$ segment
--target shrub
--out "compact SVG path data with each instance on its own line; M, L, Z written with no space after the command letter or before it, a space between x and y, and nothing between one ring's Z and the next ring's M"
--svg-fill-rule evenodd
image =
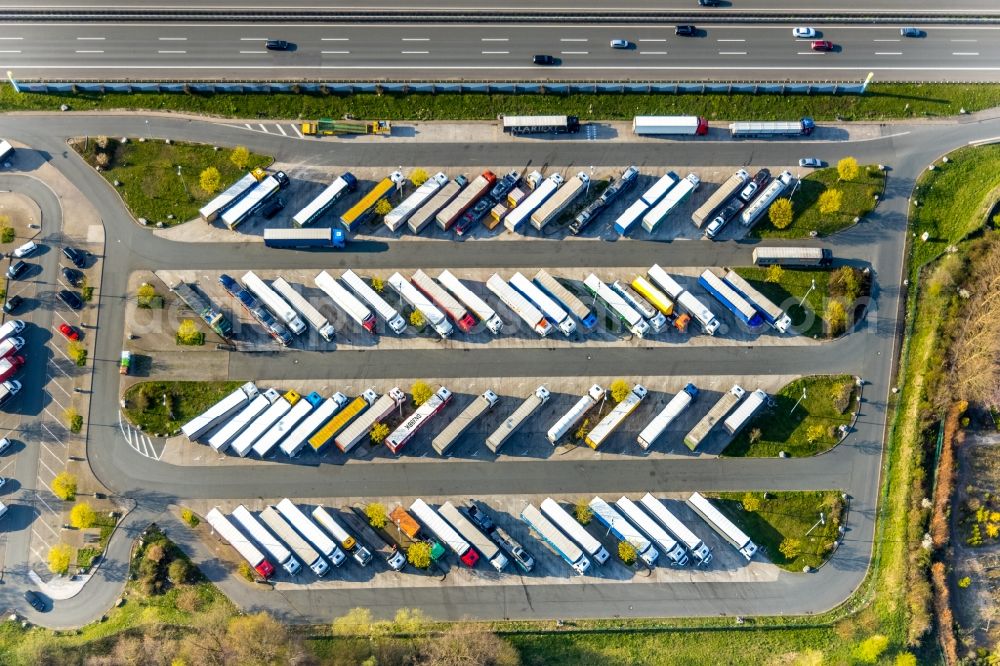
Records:
M589 418L585 418L577 430L574 435L575 440L580 441L584 441L590 430L590 422Z
M425 325L426 321L424 315L418 310L413 310L409 316L409 321L410 325L417 329L422 329Z
M82 430L83 420L83 416L73 407L68 407L64 412L64 420L65 418L67 428L73 433L78 433Z
M390 433L389 427L384 423L378 422L373 425L369 434L371 443L375 445L381 444Z
M837 166L838 178L842 181L853 181L858 177L860 169L856 159L852 157L845 157L838 161Z
M181 584L186 583L190 575L191 568L186 560L178 558L172 561L168 567L168 576L170 580L177 584Z
M593 520L593 512L586 500L581 499L577 501L574 507L574 514L577 521L582 525L587 525Z
M861 287L859 274L854 267L844 266L831 273L829 280L829 285L831 294L842 297L849 303L854 302L860 294Z
M793 560L801 554L803 545L801 540L796 538L786 538L779 544L779 550L784 557L789 560Z
M842 208L843 195L842 191L837 189L828 189L819 196L818 203L818 208L821 214L832 214L838 212Z
M238 146L231 152L230 159L231 163L240 169L245 169L249 162L250 156L249 150L243 146Z
M616 379L611 383L610 388L611 397L617 404L626 398L632 390L629 384L623 379Z
M201 171L199 178L199 185L202 190L209 194L217 192L221 185L221 175L217 168L213 167L209 167Z
M793 217L792 205L789 199L779 198L771 205L769 212L769 219L772 225L777 229L784 229L791 225Z
M957 584L959 588L965 589L971 586L971 577L967 576L958 580Z
M181 321L177 330L175 339L178 345L189 345L196 346L204 343L204 334L199 330L195 320L186 319Z
M254 569L245 561L241 561L238 566L237 570L239 574L249 582L254 582L256 579L256 573Z
M87 349L83 344L78 341L70 341L67 345L67 354L79 368L86 365L88 353Z
M47 558L48 566L51 572L58 575L64 574L68 572L73 552L69 545L60 543L53 547L48 551Z
M75 505L70 512L70 523L74 528L83 529L92 527L96 521L96 514L92 507L87 502L82 502Z
M181 517L184 522L190 527L194 528L200 523L200 519L198 517L191 509L187 508L181 508Z
M809 443L814 443L823 437L826 432L826 427L822 424L813 424L808 427L806 434L806 438Z
M840 336L846 329L846 312L842 303L838 300L832 300L828 302L824 316L828 326L829 334L833 337Z
M146 308L150 307L150 303L157 295L154 287L148 283L142 283L138 288L136 293L137 297L138 306L142 308Z
M861 663L872 664L876 663L888 647L888 638L883 635L874 635L863 641L855 648L854 653L855 658Z
M418 407L428 401L434 394L434 392L428 384L422 381L415 381L411 388L411 392L414 405Z
M106 168L110 165L111 159L108 153L101 152L96 154L94 158L95 164L98 167L102 168Z
M430 177L427 171L421 168L415 168L408 177L415 187L419 187L425 183Z
M380 529L384 527L388 524L388 514L385 505L377 502L367 504L364 510L370 524L373 528Z
M628 541L621 541L618 545L618 555L622 562L627 565L631 565L635 563L637 558L637 552L635 547Z
M756 427L750 430L749 437L750 444L754 444L758 442L762 439L762 430Z
M760 509L761 501L760 497L752 493L749 492L744 494L743 498L741 499L741 503L744 510L748 512L755 512Z
M15 231L12 227L4 226L0 231L0 242L5 243L11 243L15 240L16 236Z
M64 470L54 478L51 485L51 489L54 495L64 501L71 501L75 498L77 490L77 480L76 476Z
M382 293L384 289L384 280L377 276L371 278L371 288L378 293Z
M766 269L765 278L765 282L770 283L780 283L784 276L784 268L778 264L773 264Z
M410 564L419 569L427 569L431 563L431 545L427 542L418 542L411 545L407 550L407 559Z
M382 199L375 205L375 214L381 216L388 214L393 208L392 204L386 199Z

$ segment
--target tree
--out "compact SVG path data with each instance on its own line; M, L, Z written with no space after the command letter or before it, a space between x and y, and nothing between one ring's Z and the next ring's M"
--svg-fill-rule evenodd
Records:
M160 543L151 543L146 549L144 553L144 558L152 562L157 563L162 561L166 554L165 550Z
M623 379L616 379L611 383L610 388L611 397L617 404L626 398L632 390L628 383Z
M623 563L627 565L631 565L635 563L637 558L637 552L635 547L628 541L621 541L618 545L618 554Z
M784 557L788 560L793 560L801 554L803 545L801 540L796 538L786 538L779 544L779 550Z
M96 166L102 169L108 167L110 163L111 159L109 154L105 152L101 152L96 154L94 158Z
M397 634L416 635L427 633L429 620L423 611L417 608L412 609L404 608L399 608L392 622L392 631Z
M917 666L917 660L915 655L909 652L904 652L897 654L894 662L894 666Z
M1 226L0 227L0 242L5 243L12 243L16 237L16 232L12 227L8 226L9 220L6 216L0 216L8 219L0 221Z
M376 215L383 216L390 212L393 208L392 204L386 199L382 199L378 201L375 207L375 211Z
M521 662L519 653L510 643L493 633L476 626L454 624L444 633L436 637L426 645L419 666L465 666L471 664L483 666L518 666Z
M964 589L970 587L972 582L970 576L966 576L960 579L959 579L957 583L958 587Z
M233 617L229 622L226 631L226 643L233 658L231 663L240 664L257 664L262 665L284 663L288 663L284 658L288 643L288 629L264 611L255 614Z
M752 493L746 492L741 500L741 504L744 510L748 512L757 512L760 508L761 502L760 497Z
M191 568L186 560L179 558L172 561L168 567L168 576L170 580L177 584L181 584L186 583L190 575Z
M418 407L428 401L434 394L433 390L431 388L427 383L418 380L412 385L411 390L414 405Z
M245 169L249 163L250 157L249 150L243 146L239 146L232 150L230 157L230 161L239 169Z
M389 427L384 423L378 422L373 425L369 434L371 443L374 445L378 445L383 443L385 439L390 433Z
M214 167L209 167L200 172L199 182L200 188L207 193L211 194L217 192L221 185L221 175L218 169Z
M593 518L593 512L589 505L585 499L579 499L574 507L574 514L577 521L582 525L588 525Z
M853 157L847 156L837 162L838 179L842 181L853 181L858 177L859 171L859 166L857 160Z
M807 428L806 435L806 440L810 443L814 443L822 438L827 430L823 424L812 424Z
M790 199L778 198L771 206L769 210L769 219L772 225L777 229L784 229L791 225L793 217L792 205Z
M840 211L842 205L843 195L842 191L838 189L827 189L819 196L818 203L818 208L821 214L832 214Z
M140 306L148 306L149 302L157 295L155 289L151 284L143 282L137 289L137 300Z
M47 556L48 567L52 573L61 575L68 572L73 552L69 545L60 543L50 549Z
M873 664L877 662L888 646L888 638L883 635L874 635L863 641L855 648L854 653L855 658L862 663Z
M66 501L71 501L75 498L77 490L77 477L67 471L63 471L54 478L51 485L51 489L54 495L60 499Z
M427 171L421 168L415 168L408 177L415 187L419 187L425 183L430 177Z
M80 502L73 507L70 513L70 523L74 528L81 529L92 527L96 521L96 514L92 507L87 502Z
M245 561L240 561L237 570L238 574L248 581L253 583L256 579L256 574L254 569Z
M184 522L190 527L196 527L200 522L200 520L196 514L190 509L185 507L181 509L181 517Z
M765 278L765 282L770 283L779 283L782 281L785 272L783 267L778 264L773 264L766 269Z
M83 423L83 417L73 406L65 409L63 414L67 427L71 432L76 433L81 431Z
M387 623L375 621L369 609L361 607L350 609L346 614L335 619L332 624L333 635L344 637L366 637L372 640L383 637L388 629ZM415 546L420 544L412 544L411 549Z
M190 319L186 319L181 321L177 329L176 338L179 344L188 345L198 345L202 340L202 335L195 321Z
M371 288L378 293L382 293L384 289L384 280L377 276L371 277Z
M109 137L103 135L96 138L95 143L97 148L102 151L107 150L110 144Z
M385 527L388 523L388 514L384 504L377 502L373 502L366 505L364 510L370 524L373 528L380 529Z
M86 346L78 341L70 341L67 345L67 354L77 366L82 367L86 364L88 354Z
M762 439L763 432L760 428L754 427L756 428L752 428L749 434L749 441L752 445L758 442Z
M411 326L418 329L422 329L426 323L424 315L418 310L413 310L409 316L409 322Z
M824 316L831 336L837 336L844 332L846 328L846 312L842 303L835 299L828 302Z
M416 542L407 549L407 559L410 564L419 569L427 569L431 563L431 545L427 542Z
M829 279L829 283L832 293L838 295L842 295L847 302L854 302L860 293L861 286L858 274L853 267L847 266L843 266L832 273Z

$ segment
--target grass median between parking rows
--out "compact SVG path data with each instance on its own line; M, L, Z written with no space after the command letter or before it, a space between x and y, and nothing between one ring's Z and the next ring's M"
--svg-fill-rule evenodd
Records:
M776 282L768 282L768 269L760 267L738 267L733 270L746 280L784 311L791 318L793 330L798 334L813 337L825 335L825 328L822 316L830 295L829 280L830 282L831 269L806 269L782 267L780 280Z
M15 92L10 85L0 86L0 110L58 110L63 103L75 110L111 110L128 109L180 111L238 118L313 119L321 117L339 118L347 114L366 119L411 120L495 120L498 114L574 114L585 120L629 120L637 114L697 114L712 120L787 120L809 115L819 120L880 120L957 115L963 108L969 112L1000 106L1000 84L875 83L865 95L728 95L720 93L696 94L529 94L519 95L474 93L466 94L439 93L330 95L318 94L284 94L84 93L48 94Z
M241 381L208 381L204 382L190 381L151 381L134 384L124 392L124 412L129 421L147 433L158 434L173 434L184 424L200 414L242 385Z
M776 456L781 450L794 457L815 455L830 449L840 441L839 427L850 422L852 408L856 408L856 389L854 377L849 375L815 376L800 378L786 385L773 396L775 407L765 407L734 439L722 454L726 456Z
M176 225L196 217L202 206L253 168L270 164L273 158L249 152L246 167L237 167L231 159L234 150L223 148L216 150L212 145L175 142L168 144L163 140L130 141L125 143L113 138L96 139L92 138L72 144L91 166L102 166L100 173L121 195L127 207L134 217L147 219L151 225L161 221L166 226ZM214 193L201 188L200 173L212 166L220 173L218 188ZM122 185L114 187L115 181L119 181Z

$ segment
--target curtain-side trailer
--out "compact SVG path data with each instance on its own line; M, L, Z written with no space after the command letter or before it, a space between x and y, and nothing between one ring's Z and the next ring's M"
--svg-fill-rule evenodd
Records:
M746 227L752 227L769 208L776 199L780 197L791 184L794 179L790 171L784 171L767 186L764 191L757 195L746 209L740 215L742 225Z
M671 213L688 199L700 186L700 179L695 173L689 173L686 177L680 180L667 194L660 202L648 210L642 219L642 228L651 233L657 229L663 220L667 218Z
M295 227L304 227L311 224L331 208L346 194L355 190L357 183L356 179L350 172L346 172L338 177L315 197L304 207L293 216L292 221Z
M631 283L631 287L662 314L666 317L672 316L674 311L674 304L666 294L655 286L643 276L636 276Z
M537 307L551 324L557 327L566 337L570 337L576 330L575 322L562 307L522 274L518 271L509 279L509 284Z
M400 407L406 399L405 395L398 387L394 387L381 397L368 409L337 435L334 440L335 444L342 452L347 453L366 435L370 433L372 427L378 422L385 418L394 410Z
M710 269L706 269L698 279L699 284L709 292L717 301L723 305L741 322L753 331L758 330L764 323L763 319L754 307L738 293L727 284Z
M580 420L586 413L605 398L606 392L600 385L594 384L585 395L580 398L548 431L546 436L552 445L556 445Z
M308 440L309 445L318 453L353 420L378 399L378 395L371 389L367 389L339 411L330 419L314 434Z
M623 496L615 502L616 507L642 532L660 547L662 553L673 565L682 566L689 564L689 557L684 547L659 524L627 497Z
M633 132L638 135L662 136L667 135L703 135L707 134L709 127L706 119L698 116L635 116L633 120Z
M294 334L301 335L306 329L304 322L299 318L295 311L283 298L252 271L247 271L241 279L243 285L261 301L272 313L276 317L288 326Z
M693 452L719 421L723 419L736 405L744 396L745 390L736 383L732 388L721 396L719 400L713 405L709 411L687 434L684 439L684 443Z
M344 551L352 554L352 558L362 567L366 567L372 560L372 553L346 530L328 510L322 506L316 506L312 513L312 517L318 524L329 532L339 544Z
M585 288L608 308L622 323L630 332L639 338L643 338L649 331L649 325L635 309L627 303L623 297L598 278L591 272L584 281Z
M252 422L280 397L279 392L272 388L259 394L247 405L240 411L229 419L222 427L215 431L208 440L208 444L217 452L224 452L232 440L236 437Z
M396 231L422 206L429 201L442 187L448 183L448 177L442 172L438 172L417 188L397 206L384 216L383 220L386 226L392 231Z
M274 568L261 551L252 543L248 537L244 536L218 508L213 508L206 514L206 519L215 532L232 546L254 569L264 580L269 579L274 573Z
M394 308L377 292L352 270L348 269L341 276L341 280L362 300L366 302L391 330L399 335L406 329L406 323L398 311Z
M623 297L627 303L635 309L648 323L653 334L657 334L663 331L667 325L666 315L662 313L641 295L631 288L629 283L621 281L615 281L611 286L613 290Z
M332 539L328 536L311 520L307 517L305 513L288 498L284 498L275 506L281 515L310 543L332 562L337 567L342 565L346 557L343 552Z
M329 564L308 542L304 540L278 512L271 506L267 506L261 511L259 518L264 523L319 577L324 576L329 570Z
M640 384L636 384L628 395L591 430L585 438L585 443L593 449L599 448L604 442L639 405L648 393L647 389Z
M542 337L546 336L552 331L553 327L537 308L497 274L493 274L487 281L487 288L495 294L510 310L516 314L533 330Z
M462 563L471 568L475 567L479 559L479 555L463 537L453 528L435 511L421 499L417 498L410 506L410 511L458 556Z
M697 396L699 392L693 383L688 383L683 390L679 391L640 433L636 439L643 450L648 450L676 418L687 409Z
M503 327L503 322L492 307L465 285L448 270L444 270L438 277L438 281L462 303L477 316L492 334L498 335Z
M484 534L448 500L438 508L438 513L467 541L499 572L503 571L508 562L507 557L501 552L499 547Z
M534 280L544 291L572 313L580 322L584 329L591 331L598 323L597 318L593 311L582 301L545 270L541 268L535 275Z
M649 567L655 566L660 554L654 544L615 509L601 498L596 495L588 504L594 516L618 541L630 543L634 547L639 558Z
M248 382L213 405L201 414L183 425L181 429L182 433L193 441L197 439L217 425L234 414L258 395L258 389L252 382Z
M515 207L504 219L505 228L511 232L518 232L523 224L530 218L531 214L541 206L547 199L551 197L564 182L561 174L555 173L537 185L534 190Z
M492 171L486 170L474 179L449 203L436 214L435 218L440 228L446 231L451 228L455 221L460 217L491 189L497 180Z
M744 169L739 169L723 183L715 191L692 215L692 220L697 229L701 229L714 215L720 209L734 196L741 190L750 179L750 174Z
M815 129L815 121L809 117L805 117L797 121L742 121L731 123L729 127L731 136L735 138L754 137L797 136L810 136Z
M544 386L539 386L534 393L524 400L520 406L506 419L496 429L485 441L490 451L496 454L511 435L517 431L529 417L549 399L550 393Z
M268 552L287 573L294 575L298 573L301 568L300 562L295 558L290 550L269 532L245 506L241 504L234 509L231 516L250 536L254 541Z
M433 439L432 446L439 455L445 455L448 450L469 427L484 414L495 406L499 399L496 393L491 390L487 390L482 394L474 399L463 411L453 418L446 428Z
M300 400L301 396L296 391L288 391L276 400L242 432L231 443L231 450L240 457L246 457L256 442L283 416Z
M337 392L326 400L291 432L285 440L280 443L280 450L289 457L297 457L307 442L322 426L333 418L336 413L348 403L348 398L342 392Z
M832 264L832 251L825 248L801 247L756 247L753 251L753 262L760 266L780 265L797 266L828 266Z
M303 317L324 340L333 341L336 333L334 328L326 317L321 313L303 296L297 291L282 277L278 277L272 283L272 287L282 297Z
M621 236L626 235L648 210L657 204L679 180L677 174L671 171L663 175L649 188L623 213L617 219L614 225L615 231Z
M531 223L537 230L542 230L549 222L553 220L582 195L589 187L590 178L585 172L581 171L569 180L552 196L531 214Z
M723 278L728 285L742 295L761 315L765 322L780 333L786 333L791 326L791 318L772 301L731 269Z
M376 320L371 311L365 306L352 294L335 280L329 273L323 271L314 278L315 285L327 294L337 307L343 311L360 326L370 333L375 333Z
M750 394L737 408L735 411L726 418L723 424L726 430L733 436L751 420L758 410L763 406L767 399L767 395L762 389L757 389Z
M599 565L605 564L611 556L601 543L594 537L556 501L549 497L544 500L540 505L541 510L545 515L549 519L562 530L590 556Z
M234 229L246 219L260 208L272 197L289 184L290 180L284 172L280 171L263 179L247 194L241 198L231 207L226 209L221 215L222 221L230 230Z
M692 509L707 522L709 526L731 543L749 562L759 547L739 528L706 498L696 491L691 495L687 501L688 506Z
M529 504L521 511L520 518L533 530L568 564L574 569L578 575L584 575L590 567L590 562L581 549L554 525L533 505Z
M440 188L436 194L412 214L407 223L411 232L418 235L430 222L434 220L437 213L450 203L469 182L464 175L460 175Z
M698 537L659 500L648 492L641 498L640 502L645 509L685 546L700 566L707 566L712 560L711 549Z
M288 436L297 425L313 411L313 405L307 400L303 399L295 403L289 411L285 414L266 432L254 443L253 450L256 455L261 458L268 456L283 439Z
M261 169L255 169L245 175L199 210L200 217L207 222L212 222L221 214L238 203L244 197L249 194L267 174Z
M352 207L341 216L340 221L348 231L356 231L360 224L370 217L379 201L391 195L392 190L402 184L406 180L400 171L394 171L378 183L371 189Z
M419 312L441 338L448 338L453 332L454 328L445 315L429 298L401 274L397 272L388 279L388 283L401 297L407 303L415 310Z

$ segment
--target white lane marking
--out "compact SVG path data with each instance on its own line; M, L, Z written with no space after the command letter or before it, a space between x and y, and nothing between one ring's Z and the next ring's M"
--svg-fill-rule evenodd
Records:
M266 41L267 38L247 37L243 37L245 38L240 38L240 41Z
M60 389L66 396L72 399L72 395L64 388L61 385L58 381L55 381L55 377L49 376L47 378L49 385L53 385Z
M505 55L511 53L508 51L482 51L481 54L488 55Z
M158 50L157 53L160 54L186 54L187 52L183 50Z
M874 39L873 42L899 42L902 40L898 39Z
M53 421L60 422L61 419L49 411L47 407L43 407L43 411L47 413L53 420Z
M561 38L560 41L563 42L586 42L589 40L586 38Z
M158 40L161 41L185 41L189 38L185 37L159 37Z
M408 42L419 42L430 41L430 38L407 38L403 37L405 38L401 38L401 41Z
M979 52L953 52L952 55L955 56L979 56Z
M104 41L107 39L104 37L77 37L75 38L79 41Z
M585 51L562 51L561 54L566 55L585 55L589 54L589 52Z
M304 138L303 134L302 133L297 125L293 124L294 125L290 125L299 138Z
M350 39L351 38L343 37L333 37L331 38L321 38L321 41L349 41Z
M720 50L719 55L747 55L747 51L735 52L731 51L725 52L721 51Z
M350 54L350 51L321 51L321 54L334 54L339 55Z
M267 51L257 50L242 50L238 52L241 54L265 54L266 52Z
M0 37L0 41L15 41L15 40L19 41L25 39L22 37Z
M975 43L979 40L973 39L951 39L950 42L957 43Z
M665 39L638 39L637 41L641 43L648 42L660 43L664 43L668 41Z
M19 54L23 52L19 50L18 50L0 50L0 53L7 54Z
M811 51L799 52L797 53L800 55L826 55L826 53L821 51L817 51L809 50Z
M902 55L902 52L875 52L875 55Z
M668 51L640 51L639 54L642 55L666 55Z
M715 41L720 42L744 42L747 40L743 39L718 39Z
M50 474L54 477L56 476L56 472L53 471L52 468L47 465L41 457L39 459L39 464L40 464L45 467L45 469L49 471Z
M510 38L481 38L481 41L488 42L508 42Z
M260 123L258 125L264 133L269 133L267 129L264 124Z
M669 65L637 67L631 64L605 66L593 65L562 66L559 71L631 71L635 70L656 71L739 71L754 72L763 71L786 72L791 71L812 73L816 71L815 66L791 66L689 65ZM426 69L427 65L284 65L260 64L256 65L227 65L224 69L233 71L272 70L321 71L334 70L401 71ZM218 70L220 65L113 65L85 64L68 66L64 64L26 64L17 66L21 70L123 70L141 71L188 70ZM1000 66L952 66L939 67L909 66L877 67L880 72L1000 72ZM463 71L494 70L496 65L436 65L434 69L444 71ZM821 71L834 72L867 73L871 67L859 66L833 66L823 66ZM512 71L539 71L537 66L528 65L522 66L513 65L505 69Z
M51 431L48 427L48 426L43 423L42 426L49 434L50 436L64 446L66 446L64 442Z
M423 54L429 54L429 51L401 51L401 54L410 54L414 55Z
M252 129L249 123L247 123L246 122L245 127L248 129Z
M277 124L276 126L283 136L287 136L287 134L283 128L280 124Z
M75 52L78 54L101 54L105 52L102 50L76 50Z
M65 410L65 407L61 402L54 398L51 393L46 390L44 391L43 391L54 403L59 406L60 409Z

